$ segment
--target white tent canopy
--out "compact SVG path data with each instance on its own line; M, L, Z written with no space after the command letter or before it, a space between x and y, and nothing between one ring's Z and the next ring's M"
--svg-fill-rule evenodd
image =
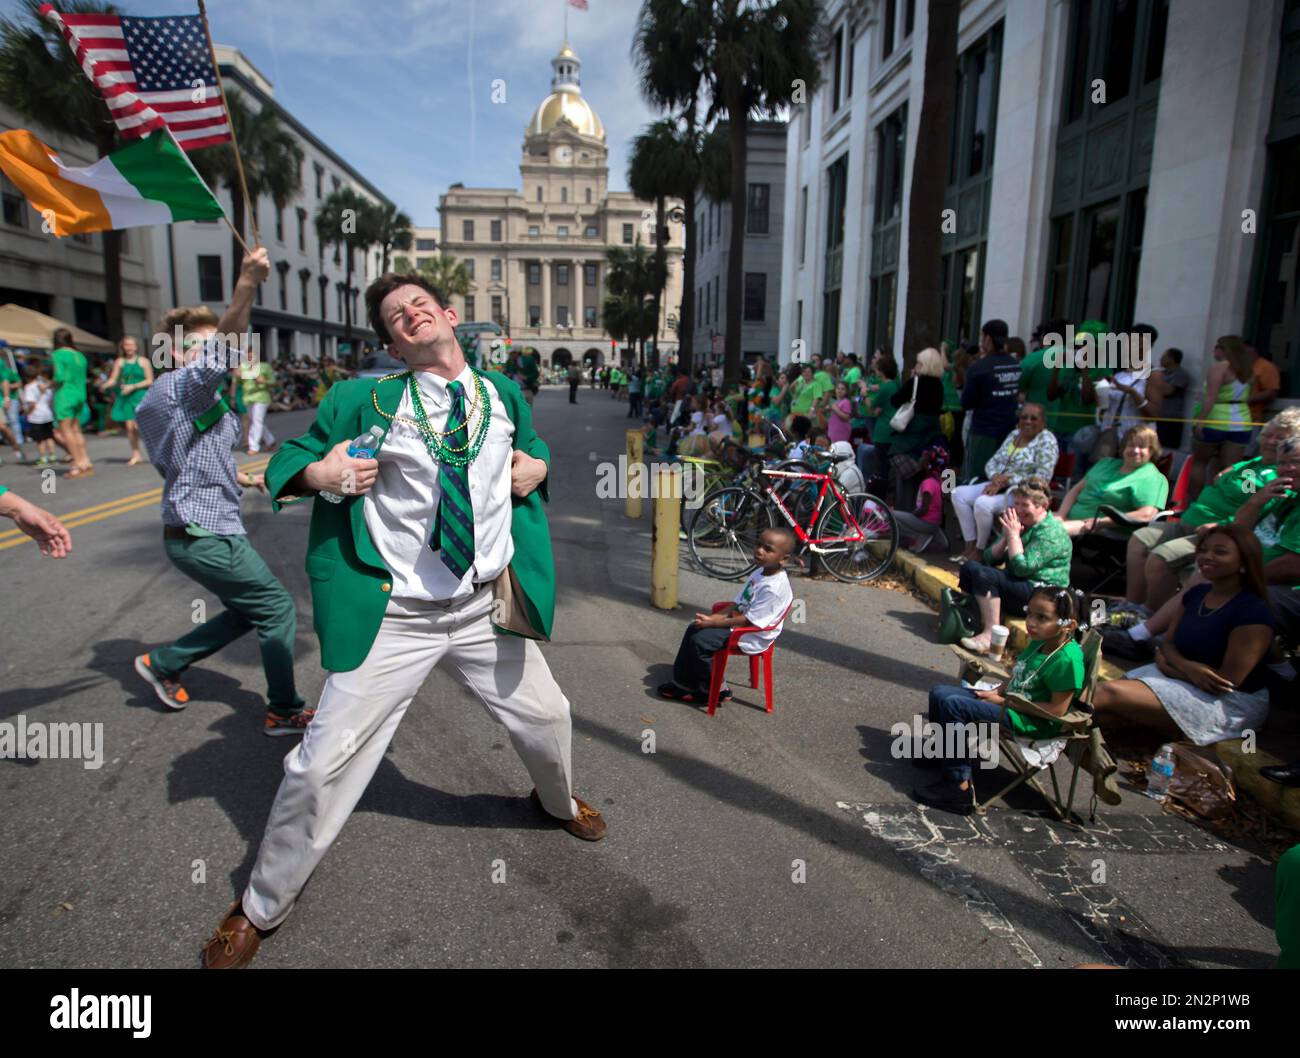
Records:
M0 336L9 346L36 349L52 349L53 333L60 328L67 328L72 334L76 347L83 352L113 352L115 347L113 343L74 326L69 325L55 318L25 307L10 303L0 306Z

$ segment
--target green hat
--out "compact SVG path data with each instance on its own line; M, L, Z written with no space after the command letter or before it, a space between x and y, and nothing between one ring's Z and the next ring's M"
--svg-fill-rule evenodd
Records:
M1095 337L1108 332L1109 329L1104 321L1095 320L1087 320L1075 327L1076 341L1080 335L1091 335Z

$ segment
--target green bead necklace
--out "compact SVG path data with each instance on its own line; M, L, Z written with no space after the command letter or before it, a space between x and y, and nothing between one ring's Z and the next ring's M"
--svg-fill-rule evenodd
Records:
M458 467L466 467L477 457L486 438L491 417L491 404L480 376L471 369L475 386L475 401L481 408L479 423L473 440L462 446L450 446L442 438L460 430L441 433L432 429L420 397L414 373L408 374L408 386L415 414L417 427L431 455L440 463ZM465 427L468 434L468 416Z

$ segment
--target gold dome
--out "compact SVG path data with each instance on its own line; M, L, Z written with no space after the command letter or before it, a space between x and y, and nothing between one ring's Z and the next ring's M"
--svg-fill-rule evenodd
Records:
M587 102L575 90L565 88L547 96L537 108L528 126L528 135L543 134L555 128L562 118L567 119L581 134L604 140L605 134L602 122Z

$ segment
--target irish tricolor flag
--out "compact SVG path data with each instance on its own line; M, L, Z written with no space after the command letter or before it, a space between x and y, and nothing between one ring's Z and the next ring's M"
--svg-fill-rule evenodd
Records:
M0 132L0 168L48 222L49 229L59 236L197 219L219 219L224 215L222 208L167 129L156 132L84 168L68 167L55 152L27 130Z

